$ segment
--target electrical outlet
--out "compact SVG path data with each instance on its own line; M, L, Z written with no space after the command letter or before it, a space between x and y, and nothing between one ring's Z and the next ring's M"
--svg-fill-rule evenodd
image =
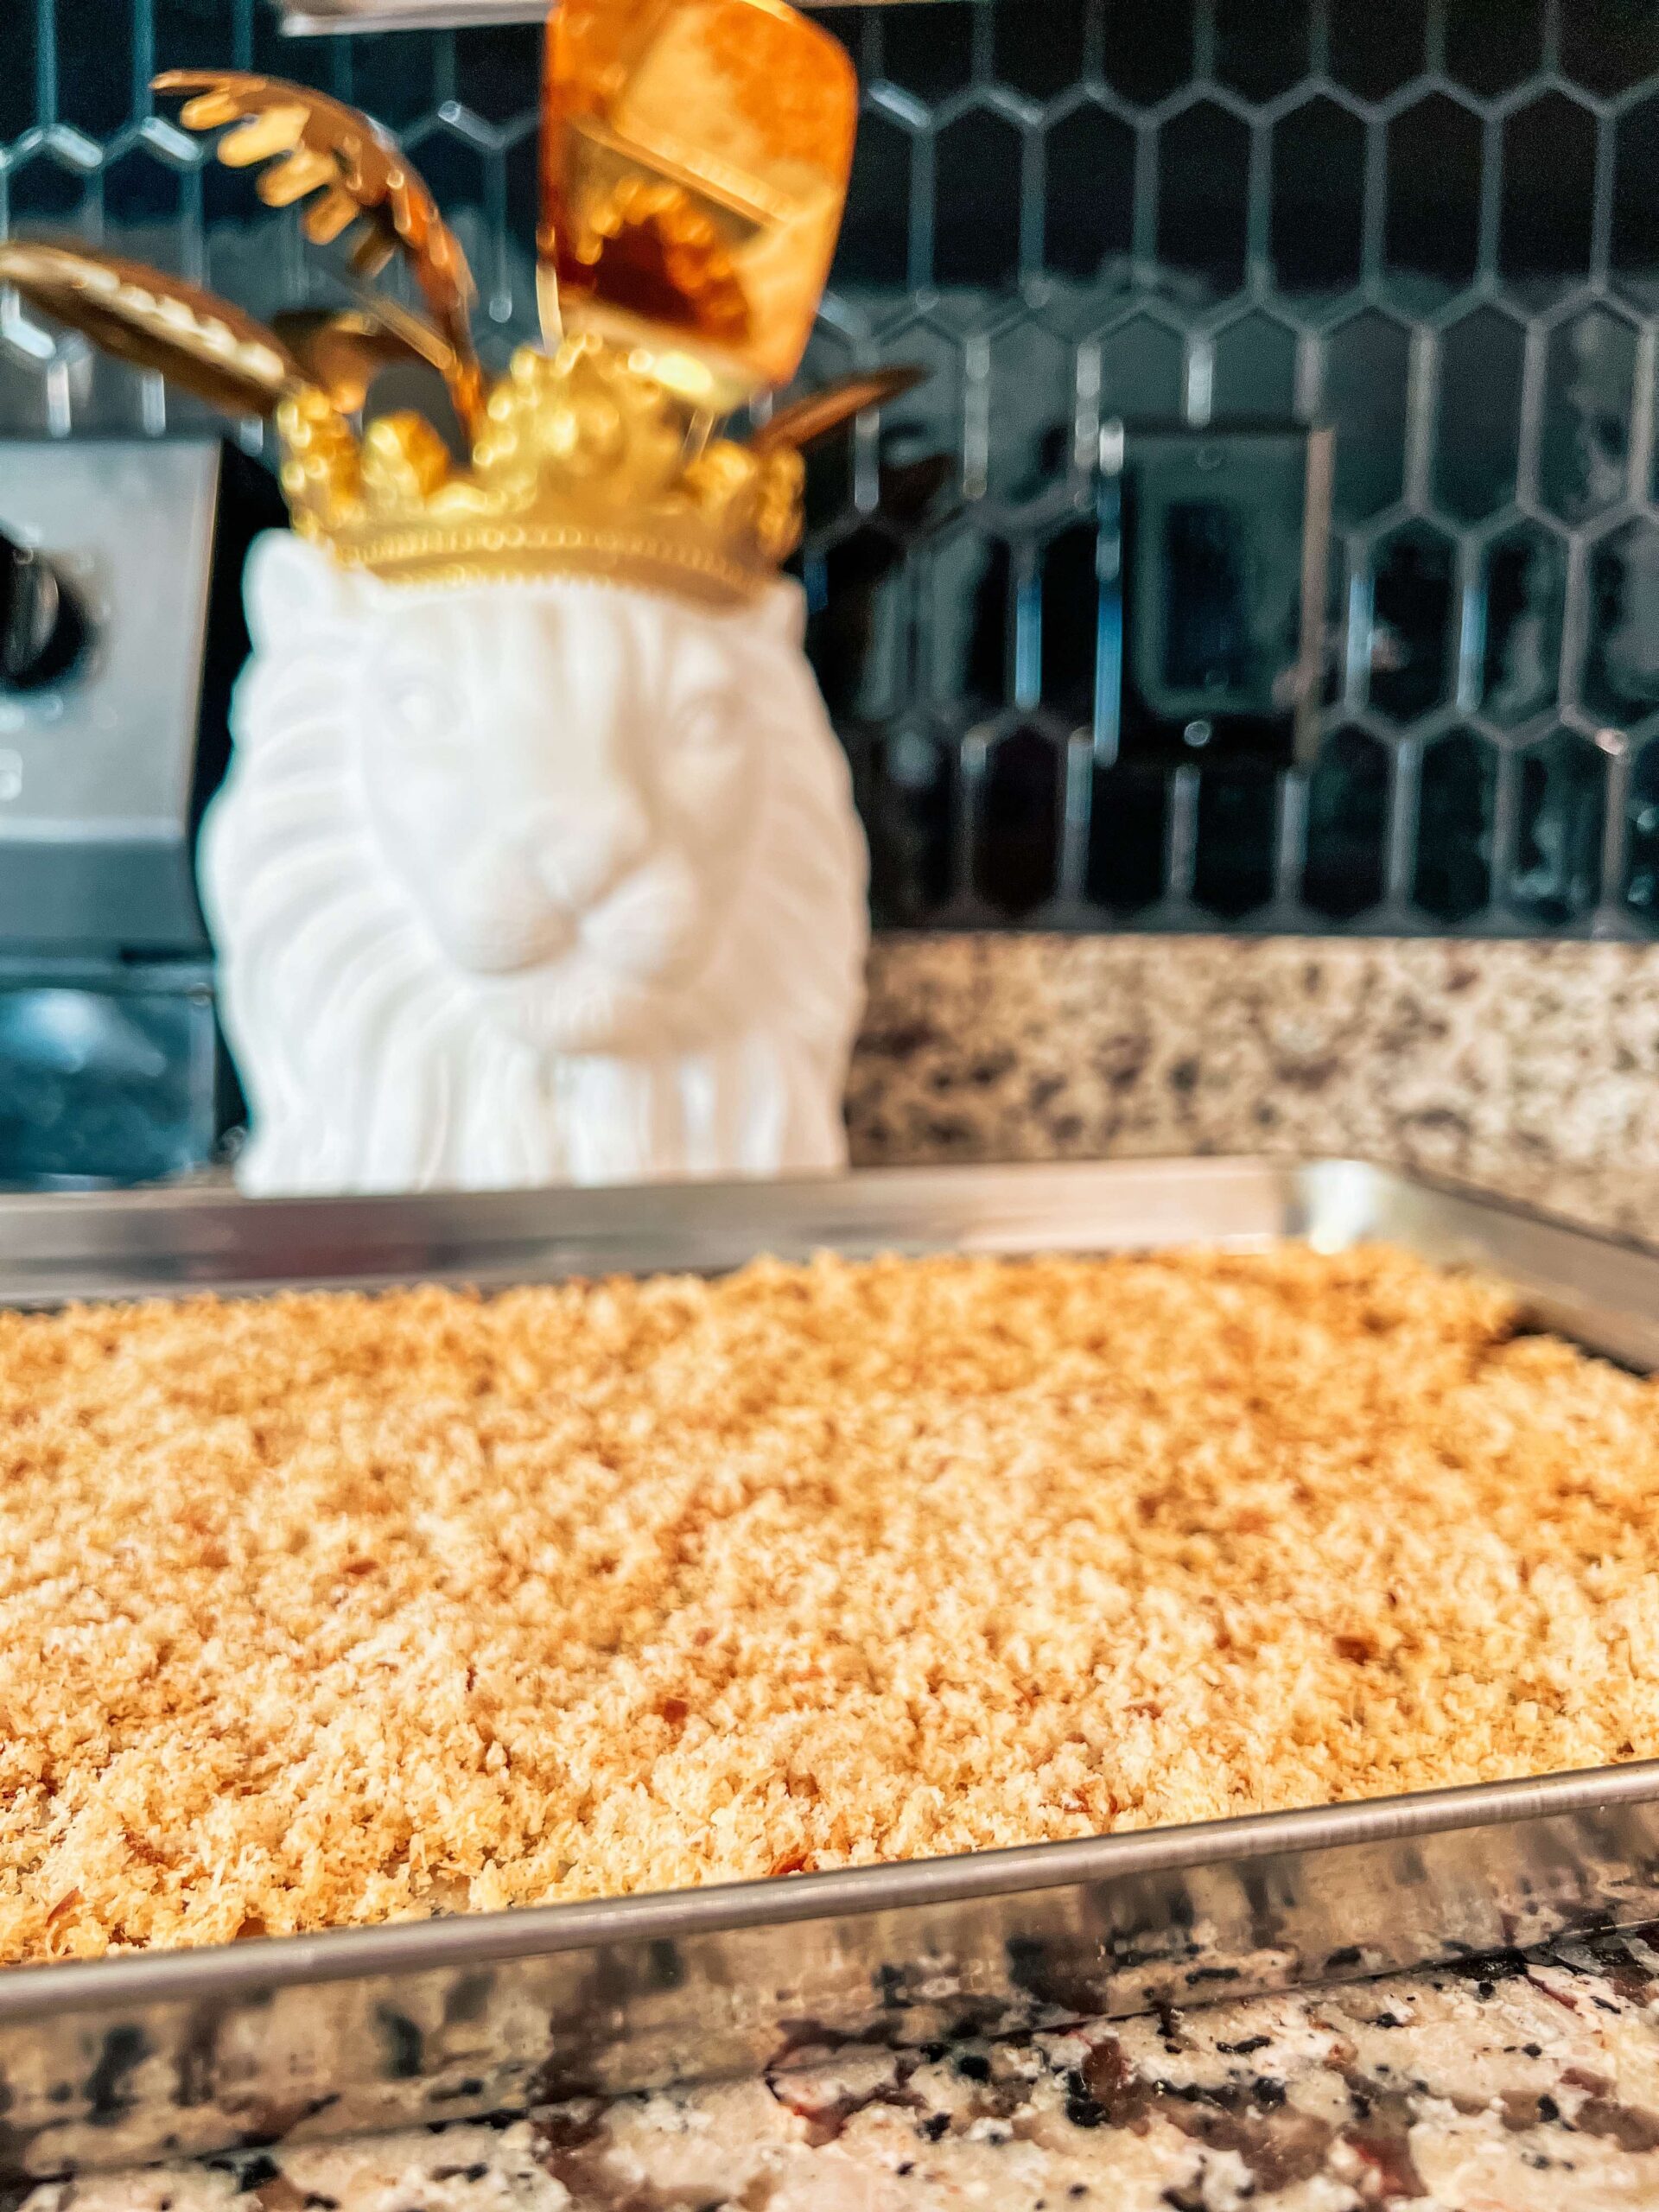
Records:
M1272 427L1224 430L1129 429L1107 447L1108 466L1120 474L1124 653L1119 750L1127 757L1191 758L1213 749L1285 765L1310 759L1317 743L1317 711L1323 677L1325 579L1328 565L1332 433Z

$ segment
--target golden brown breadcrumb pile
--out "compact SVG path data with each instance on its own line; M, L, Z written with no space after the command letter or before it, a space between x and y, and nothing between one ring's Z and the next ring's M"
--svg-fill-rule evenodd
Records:
M1654 1385L1514 1329L1505 1294L1378 1249L1333 1258L1289 1247L1262 1255L753 1265L734 1277L532 1287L488 1300L435 1289L0 1315L0 1958L13 1961L656 1888L1047 1839L1659 1754L1659 1398Z

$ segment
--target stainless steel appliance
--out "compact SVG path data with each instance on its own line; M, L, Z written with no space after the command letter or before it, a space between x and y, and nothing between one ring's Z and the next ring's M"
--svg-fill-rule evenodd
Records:
M194 840L202 809L225 768L229 688L247 648L238 602L241 562L253 531L284 518L274 482L243 454L218 442L0 441L0 1182L33 1185L131 1181L185 1172L207 1160L231 1108L226 1071L215 1039L209 944L194 887Z
M835 2035L898 2042L1355 1976L1650 1916L1659 1857L1659 1761L1395 1798L738 1885L0 1972L0 2180L270 2139L453 2119L590 2089L619 2089L740 2070ZM499 1283L660 1268L722 1268L758 1253L1146 1249L1197 1239L1243 1247L1298 1235L1328 1250L1383 1236L1440 1262L1468 1262L1517 1284L1538 1321L1630 1365L1659 1368L1659 1255L1350 1161L1206 1160L893 1172L807 1183L246 1204L196 1190L137 1192L102 1200L0 1199L0 1302L416 1279Z

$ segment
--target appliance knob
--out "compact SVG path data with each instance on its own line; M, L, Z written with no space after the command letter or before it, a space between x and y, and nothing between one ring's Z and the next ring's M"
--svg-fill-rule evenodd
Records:
M25 692L48 688L67 676L82 656L87 642L86 620L74 594L47 559L0 532L0 691Z

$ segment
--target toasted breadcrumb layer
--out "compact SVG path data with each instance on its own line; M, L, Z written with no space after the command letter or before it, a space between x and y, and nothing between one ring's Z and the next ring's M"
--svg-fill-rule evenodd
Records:
M438 1289L0 1315L0 1959L12 1961L653 1889L996 1846L1579 1766L1659 1754L1659 1393L1554 1341L1516 1335L1506 1294L1381 1249L1329 1258L1289 1246L1262 1255L753 1265L735 1276L533 1287L487 1300Z

